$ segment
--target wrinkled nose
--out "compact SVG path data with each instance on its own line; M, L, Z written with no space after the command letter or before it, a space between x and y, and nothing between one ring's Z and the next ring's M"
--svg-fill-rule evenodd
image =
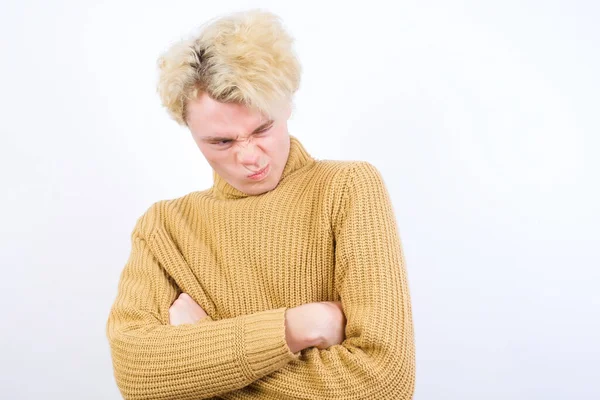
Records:
M256 145L251 142L239 143L237 155L238 157L238 162L250 168L256 169L256 168L260 167L260 153Z

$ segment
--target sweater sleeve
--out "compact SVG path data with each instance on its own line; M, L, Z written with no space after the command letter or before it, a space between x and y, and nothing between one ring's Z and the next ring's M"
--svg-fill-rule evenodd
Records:
M355 163L349 175L338 215L334 220L334 232L336 244L335 286L340 296L347 321L345 342L325 350L311 348L303 351L299 362L292 363L239 391L235 391L224 398L250 398L255 391L261 393L265 399L293 398L314 399L389 399L400 400L413 398L415 371L414 341L410 301L403 255L395 218L389 196L379 172L370 163Z
M143 216L138 221L132 235L132 246L130 255L121 275L116 299L111 309L106 327L106 332L110 346L116 382L124 399L196 399L207 398L244 387L258 379L281 368L300 355L291 353L285 340L285 307L232 318L214 321L208 316L195 324L172 326L168 324L168 307L172 304L179 292L174 282L161 266L151 249L151 236L144 234Z

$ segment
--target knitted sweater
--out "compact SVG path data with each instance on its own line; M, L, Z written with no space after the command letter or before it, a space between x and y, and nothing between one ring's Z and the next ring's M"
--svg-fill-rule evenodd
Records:
M355 399L410 399L413 393L415 368L412 318L403 254L391 203L379 172L367 162L315 161L295 138L291 137L290 155L277 188L260 195L245 195L216 175L213 187L178 198L155 203L138 219L131 236L132 249L120 278L117 296L109 315L106 332L109 340L117 385L125 399ZM347 320L344 343L323 350L312 347L293 354L285 341L285 309L311 302L340 300ZM181 292L189 294L209 315L195 324L169 325L168 309Z

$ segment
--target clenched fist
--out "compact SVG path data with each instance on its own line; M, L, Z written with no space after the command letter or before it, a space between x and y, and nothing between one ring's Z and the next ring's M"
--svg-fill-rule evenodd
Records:
M187 293L181 293L169 309L169 321L171 325L175 326L183 324L193 324L199 321L208 315Z
M290 350L294 353L309 347L315 347L322 350L342 343L345 339L346 318L343 310L342 303L338 301L326 301L322 302L314 302L301 305L293 308L289 308L286 312L286 341Z

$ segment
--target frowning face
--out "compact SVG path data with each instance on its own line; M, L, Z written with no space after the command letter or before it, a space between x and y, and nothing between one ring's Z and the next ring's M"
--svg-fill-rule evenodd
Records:
M286 105L279 114L269 118L257 111L240 104L222 103L215 100L204 92L195 99L188 101L186 119L191 133L200 150L215 172L233 187L249 195L258 195L274 189L280 180L289 155L290 141L287 125L291 112L291 105Z

